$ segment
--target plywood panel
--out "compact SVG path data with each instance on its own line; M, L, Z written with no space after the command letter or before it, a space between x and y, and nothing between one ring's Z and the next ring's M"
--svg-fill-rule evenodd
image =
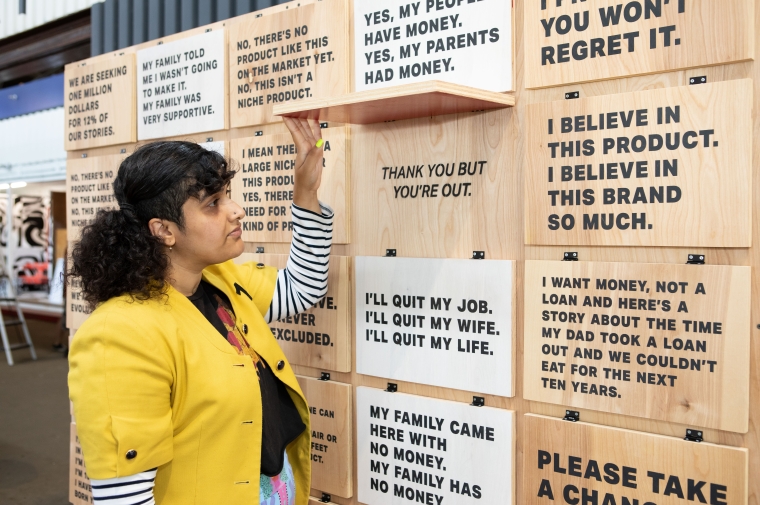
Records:
M325 370L347 372L351 371L352 303L350 294L351 286L351 258L332 255L330 259L327 294L316 306L301 314L270 324L273 334L288 358L290 363ZM286 268L288 256L279 254L259 254L243 253L235 262L255 261L282 269Z
M357 391L357 437L358 497L360 502L375 505L399 505L411 502L463 505L475 502L499 505L511 505L514 501L514 412L486 407L477 408L461 403L432 399L400 393L389 393L375 388L359 387Z
M112 185L118 172L119 166L126 155L118 154L115 155L69 159L67 163L67 172L66 189L68 200L66 209L67 215L67 232L69 241L78 241L82 229L94 221L98 210L118 208Z
M227 110L228 99L227 90L227 31L222 28L145 48L137 51L137 136L139 140L154 139L210 131L222 130L228 127Z
M230 39L230 59L229 70L231 127L238 127L278 122L279 118L272 115L272 105L310 98L324 98L349 93L349 4L347 0L324 0L259 18L256 12L229 21Z
M312 475L311 488L344 497L351 497L353 493L353 482L352 389L352 385L320 380L301 376L296 377L309 405L312 437L311 442Z
M750 245L751 200L750 193L752 136L751 132L752 84L748 79L718 83L528 105L527 109L526 224L526 243L553 245L596 245L746 247Z
M354 0L354 71L356 91L360 91L438 79L444 81L497 92L511 91L513 87L512 48L512 4L504 1L482 2L417 3L404 0L386 0L380 4L373 0Z
M232 182L232 197L245 209L245 216L242 222L244 240L248 242L290 242L292 238L292 221L291 204L293 199L294 165L297 154L290 133L235 139L230 142L230 157L238 163L240 170ZM349 212L347 170L347 129L343 127L323 129L322 134L324 141L324 161L321 185L319 189L319 200L334 209L333 243L340 244L349 242Z
M76 331L84 322L89 316L92 310L83 298L81 282L80 278L71 278L66 290L66 309L65 313L66 319L66 327L72 331ZM69 251L72 250L73 244L69 243Z
M333 502L328 501L324 501L320 498L317 498L313 496L309 496L309 505L314 505L325 504L325 503L334 505Z
M699 0L614 2L609 0L594 0L579 2L543 0L525 4L525 20L526 88L533 88L643 74L746 60L754 57L754 2L750 0Z
M69 502L75 505L87 505L93 502L89 478L88 478L84 464L84 460L76 429L76 424L72 422L70 425L70 437L69 482Z
M99 210L106 210L118 208L112 185L122 161L127 154L121 154L69 159L67 165L66 193L67 197L67 235L69 242L68 248L69 254L73 251L74 243L79 240L82 229L93 222ZM66 291L66 326L72 330L78 329L91 313L91 308L82 299L81 283L80 279L71 279Z
M136 93L135 58L133 54L125 55L102 60L94 64L76 63L66 65L64 75L65 150L75 150L132 142L136 141L136 122L135 113Z
M355 306L357 373L509 397L513 394L513 338L514 332L515 262L498 260L471 260L381 257L356 257L356 275Z
M744 433L748 428L749 388L750 267L546 261L525 261L525 395L527 399L644 417Z
M747 504L747 450L706 443L689 442L676 438L581 423L572 423L559 419L527 414L524 418L525 423L524 482L524 504L529 505L556 503L564 498L564 503L579 503L584 495L591 497L586 503L625 503L624 497L633 502L667 505L694 503Z
M509 139L516 133L511 109L495 112L448 116L374 125L351 127L353 197L357 203L353 208L357 244L356 255L383 255L386 248L395 248L400 256L470 258L474 250L486 251L486 258L511 259L520 248L520 229L513 224L523 213L519 196L520 176L513 168L514 153Z

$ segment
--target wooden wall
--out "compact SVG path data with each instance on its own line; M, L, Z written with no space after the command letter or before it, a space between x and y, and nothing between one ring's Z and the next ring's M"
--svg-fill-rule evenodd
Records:
M528 105L564 99L565 93L579 91L582 98L687 85L692 76L706 76L710 83L744 78L753 79L753 167L760 163L760 66L750 61L541 89L526 90L524 14L524 0L514 1L514 68L516 108L419 119L363 126L350 126L348 138L349 204L347 212L351 243L333 245L333 254L343 256L382 256L388 248L396 248L399 256L441 258L470 258L474 250L484 251L487 259L517 260L514 373L516 379L514 399L485 395L485 405L516 411L516 504L528 503L528 491L522 487L525 413L562 417L566 409L562 406L523 400L523 280L525 260L560 260L565 250L577 251L581 261L684 264L688 253L705 254L708 264L751 266L752 304L751 317L749 430L746 434L704 429L704 441L749 449L748 505L760 505L760 346L755 336L760 330L760 176L755 169L752 175L752 240L750 248L535 246L525 246L525 222L526 112ZM470 177L472 197L418 200L394 198L393 181L383 180L381 167L417 163L476 161L488 161L482 174ZM581 409L582 421L682 439L688 425ZM243 127L182 137L204 142L208 137L223 141L252 136L258 130L266 135L286 132L282 124ZM469 403L474 393L417 384L399 382L399 392ZM384 388L389 380L357 374L354 352L351 372L331 372L331 380L351 385ZM92 156L132 152L134 144L68 152L70 159ZM247 243L245 251L253 253L262 245L267 254L288 254L288 243ZM294 365L297 375L319 378L322 370ZM342 505L358 504L356 497L345 499L333 495L332 501ZM760 31L760 9L754 9L755 32ZM757 36L753 53L760 54ZM354 494L358 486L354 467ZM188 33L202 33L200 28Z

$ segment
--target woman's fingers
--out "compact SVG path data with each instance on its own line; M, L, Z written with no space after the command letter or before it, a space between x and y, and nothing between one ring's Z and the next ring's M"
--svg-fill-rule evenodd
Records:
M304 154L299 154L299 159L302 155L304 157L298 160L294 171L295 179L294 190L299 194L309 193L317 191L320 185L322 169L323 150L312 146L308 151L304 149Z
M283 117L283 121L286 126L290 132L297 146L304 145L309 141L304 137L303 129L299 126L299 120L287 117Z
M298 154L294 171L294 187L293 202L297 205L317 213L321 212L317 198L317 191L320 187L324 152L322 148L316 146L317 139L321 139L321 130L318 122L302 119L284 118L288 127L292 134L294 139L298 139L296 143Z
M296 119L299 128L302 133L305 140L310 146L313 146L316 141L313 137L312 131L311 130L306 119L300 119Z
M284 117L283 120L286 126L290 131L297 148L299 152L307 153L309 149L313 146L316 141L315 138L313 141L313 135L309 126L305 119Z
M322 164L323 150L316 148L312 148L309 153L301 168L305 173L304 181L306 190L315 191L319 188L321 180Z
M315 119L316 120L307 120L307 126L309 126L316 143L316 141L322 138L321 127L319 121Z

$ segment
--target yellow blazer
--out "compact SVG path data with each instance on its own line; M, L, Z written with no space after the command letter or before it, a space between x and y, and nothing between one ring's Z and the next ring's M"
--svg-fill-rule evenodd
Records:
M157 505L217 504L248 505L259 504L260 455L262 424L261 399L256 370L249 356L240 356L184 295L169 287L168 298L137 302L124 295L99 305L74 336L70 352L69 390L88 475L95 479L122 477L158 467L154 491ZM289 364L264 319L274 293L277 270L271 267L257 268L255 262L237 266L231 261L205 269L203 278L227 294L236 315L238 326L257 353L265 360L278 378L285 384L307 429L286 449L296 480L296 505L307 505L310 487L310 429L308 405Z

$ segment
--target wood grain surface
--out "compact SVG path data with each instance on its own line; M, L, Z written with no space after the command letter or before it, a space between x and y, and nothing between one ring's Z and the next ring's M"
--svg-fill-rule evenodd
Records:
M67 176L66 180L67 192L67 226L68 252L72 252L74 245L79 239L82 229L93 222L99 210L114 209L118 207L113 191L112 183L116 176L119 166L126 154L119 153L93 157L71 158L67 160ZM66 290L66 324L69 329L74 330L78 329L92 311L83 300L79 279L72 279Z
M92 311L88 304L84 301L82 291L80 278L75 278L70 280L66 290L66 296L65 300L66 308L65 312L66 322L66 326L70 331L74 332L79 329ZM72 251L74 243L69 241L69 251Z
M297 154L291 133L240 138L231 141L229 156L240 170L231 183L232 198L245 209L245 216L242 222L244 240L251 242L290 242L292 237L292 221L291 204L293 200L294 176L294 164ZM348 131L346 127L322 129L322 137L324 141L324 161L319 196L320 201L330 206L334 212L332 243L341 244L350 242L348 176L347 166L348 154Z
M67 235L69 241L78 241L82 228L93 222L99 210L113 209L118 208L112 185L124 156L118 153L117 155L90 157L68 160L67 167L66 189L68 200L66 209L67 215Z
M748 431L750 314L750 267L548 261L525 261L525 301L524 376L525 398L568 406L587 408L743 433Z
M109 145L127 143L136 141L136 71L134 54L125 54L120 56L97 60L91 64L79 62L66 65L64 75L65 150L78 150Z
M752 102L751 81L745 79L693 86L684 86L573 100L563 100L527 106L526 243L552 245L587 245L748 247L751 239L751 206L750 193L752 136L750 127Z
M331 381L323 381L298 375L297 379L309 405L311 424L312 489L327 493L349 498L353 495L353 462L352 411L352 386Z
M514 95L492 92L439 81L426 82L352 93L347 95L321 99L317 98L309 99L290 104L274 105L273 115L300 118L308 118L354 124L368 124L399 120L475 111L496 109L514 106Z
M672 505L688 503L747 504L747 449L725 447L708 443L698 443L657 435L584 423L576 423L526 413L525 418L525 446L523 482L526 490L525 505L556 503L564 498L564 503L576 503L570 500L596 496L596 500L585 503L626 503L622 498L627 497L630 503L655 503L659 505ZM550 491L555 500L549 498Z
M260 18L253 13L230 20L229 50L230 114L232 128L282 121L271 113L275 104L307 99L337 96L348 93L350 84L349 15L349 0L321 0L317 2L300 2L300 7Z
M69 502L74 505L87 505L92 503L92 495L89 478L87 477L81 446L78 439L76 428L76 424L72 422L70 425L70 450L69 473Z
M632 1L592 0L585 2L564 2L551 0L525 3L525 76L527 89L645 74L748 60L754 57L754 15L755 3L751 0L710 0L672 1L664 0Z

